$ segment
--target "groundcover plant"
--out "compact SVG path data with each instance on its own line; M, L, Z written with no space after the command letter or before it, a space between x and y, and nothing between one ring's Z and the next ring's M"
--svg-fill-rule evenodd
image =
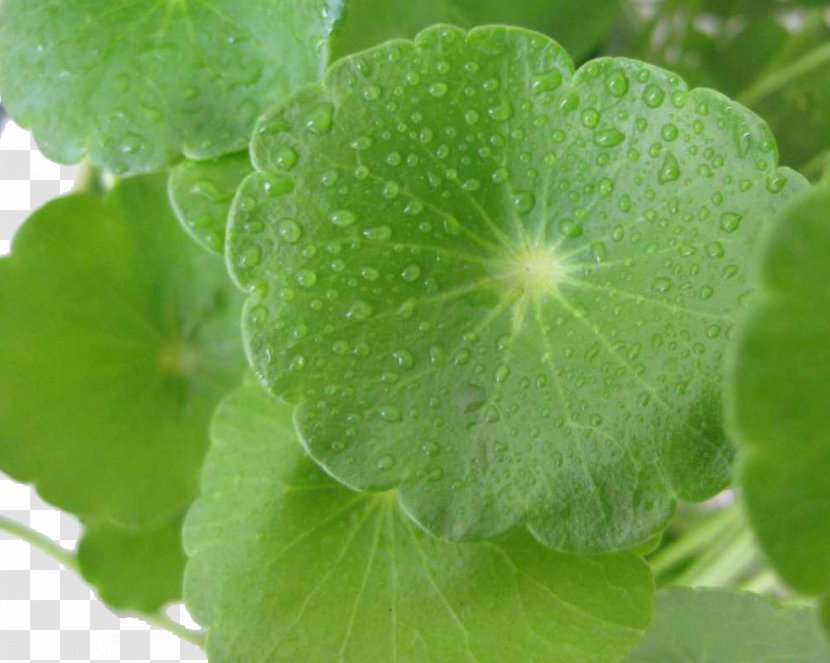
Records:
M47 155L64 163L84 160L76 190L31 214L0 263L0 469L80 519L84 530L77 552L67 550L10 520L0 525L79 571L111 608L134 612L201 646L215 663L523 663L610 662L819 663L829 661L830 498L822 473L830 455L830 173L830 32L828 4L814 1L390 0L5 0L0 3L0 96L11 118L31 131ZM163 606L182 599L202 628L192 632L166 618Z

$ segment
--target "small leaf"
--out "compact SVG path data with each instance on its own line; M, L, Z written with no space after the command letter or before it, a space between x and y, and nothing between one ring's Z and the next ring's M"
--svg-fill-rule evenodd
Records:
M142 528L126 528L106 523L86 523L84 534L78 546L78 559L82 575L86 581L95 587L99 597L114 610L130 610L152 615L166 604L181 599L185 558L180 541L182 516L176 516L170 520Z
M609 663L620 660L639 640L649 619L653 587L647 567L633 552L607 556L576 557L547 550L520 533L482 544L447 543L424 535L398 510L394 494L356 494L340 486L303 455L291 423L291 410L252 384L231 394L217 412L200 496L187 516L184 538L189 559L185 584L186 605L207 630L208 655L212 663L295 663L299 661L340 661L344 663L506 662Z
M0 414L0 468L19 481L35 483L44 500L82 516L132 526L162 522L183 511L195 494L212 411L224 392L238 383L244 361L238 348L238 297L227 278L222 261L198 248L181 230L168 205L164 176L123 180L105 198L88 194L74 195L51 202L28 219L14 239L11 256L0 260Z
M410 42L392 43L335 64L321 85L307 88L260 122L251 149L258 172L242 182L229 223L228 260L236 281L251 293L243 320L248 355L264 385L301 406L296 419L304 445L330 473L352 488L379 490L399 486L403 506L427 530L452 538L489 538L524 522L540 541L564 550L601 551L638 544L664 528L677 495L699 501L724 487L730 479L732 452L721 425L722 356L737 310L754 285L745 264L766 221L805 183L798 174L778 168L774 140L758 117L710 90L689 91L677 76L632 60L602 58L574 72L566 52L543 36L512 28L455 29L437 26ZM308 118L322 107L334 109L332 127L323 133L307 130ZM302 227L299 241L285 241L278 228L288 220Z
M613 21L620 11L620 0L522 0L518 2L506 2L502 0L420 0L416 2L395 2L391 0L348 0L344 14L336 25L331 38L332 60L378 45L393 38L413 38L419 31L437 23L448 23L462 27L490 24L505 24L534 30L552 36L576 57L586 56L609 31Z
M818 612L815 608L800 606L782 606L769 599L754 594L710 589L675 588L658 592L654 617L643 639L633 653L626 659L626 663L671 663L683 661L705 661L709 663L818 663L830 660L830 645L821 631Z
M769 240L761 266L762 291L744 322L735 351L730 386L730 401L735 434L743 449L741 481L752 527L771 562L787 582L802 593L830 596L830 486L823 471L830 463L830 412L827 401L830 373L830 181L811 191L783 214Z
M94 163L119 174L152 171L171 165L184 155L197 159L213 158L244 147L258 115L297 86L317 79L321 65L320 42L326 38L333 22L336 3L325 0L211 0L206 2L139 0L86 0L82 2L39 0L6 0L0 9L0 93L12 116L22 125L32 129L42 151L53 160L70 163L89 153Z
M190 235L202 246L210 251L219 254L223 253L227 220L231 202L240 183L252 170L247 153L238 153L212 161L197 162L188 160L175 167L170 173L169 190L172 204L177 216Z

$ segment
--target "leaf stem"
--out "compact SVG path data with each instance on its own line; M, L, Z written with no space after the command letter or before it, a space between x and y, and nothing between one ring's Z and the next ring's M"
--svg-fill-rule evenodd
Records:
M0 529L28 543L54 559L68 569L78 572L79 568L76 555L45 536L27 526L6 517L0 515Z
M81 162L72 190L79 193L85 192L88 193L103 193L106 189L102 172L92 164L88 157Z
M818 47L802 58L788 66L779 69L753 84L738 96L738 101L748 106L753 105L777 91L792 81L804 75L826 63L830 63L830 42Z
M668 572L682 562L709 546L713 539L717 539L730 529L738 526L741 516L738 508L734 506L729 506L708 518L649 559L649 563L655 575L659 575Z
M205 636L203 632L189 629L172 619L163 612L159 612L151 615L139 615L139 618L151 625L168 631L183 640L200 648L204 649L205 643Z
M780 583L776 574L771 569L764 569L761 572L742 583L739 588L741 590L761 594L772 592L780 587Z
M688 569L677 578L673 580L671 584L685 586L731 587L749 568L757 564L755 544L751 533L747 530L743 530L730 537L727 543L710 550Z

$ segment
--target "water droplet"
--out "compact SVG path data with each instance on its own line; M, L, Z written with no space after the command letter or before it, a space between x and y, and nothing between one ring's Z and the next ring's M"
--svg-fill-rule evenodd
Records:
M387 471L393 469L395 465L395 459L390 455L383 455L377 459L376 464L377 468L382 471Z
M256 245L250 245L241 252L238 258L237 265L241 268L250 268L254 267L260 263L262 255L261 249Z
M361 300L356 300L346 312L346 318L361 321L367 320L373 313L373 309L371 305L366 302Z
M429 87L429 91L431 95L437 98L440 98L446 95L448 91L448 87L445 83L441 82L434 82Z
M626 137L624 133L615 128L610 128L597 131L594 134L594 142L597 146L604 147L613 147L618 145L624 141Z
M711 258L715 259L719 259L723 257L725 252L723 246L720 242L714 241L712 242L708 242L705 247L706 254Z
M769 192L774 193L780 193L785 187L788 181L787 177L777 174L773 175L769 175L766 180L766 187Z
M645 89L643 95L643 102L650 108L657 108L662 105L665 98L665 93L663 89L654 84L650 84Z
M551 70L551 71L536 75L532 79L532 91L537 94L553 91L559 88L563 81L562 73L558 70Z
M386 225L382 225L364 230L361 234L367 239L377 241L388 241L392 236L392 231L390 227Z
M607 89L612 95L619 98L625 96L629 89L629 82L623 71L619 70L615 70L608 76L607 83Z
M361 96L364 100L369 101L373 101L379 99L382 91L380 87L375 85L371 85L364 88L361 92Z
M411 369L414 365L414 357L410 351L403 349L399 349L392 354L398 366L405 370Z
M281 146L276 153L274 161L277 166L286 170L290 170L295 166L299 159L299 154L293 147L287 146Z
M515 209L519 212L523 214L529 213L535 206L535 197L533 193L528 191L520 191L515 194L513 198L513 204Z
M514 115L514 108L512 102L506 99L502 99L497 105L488 109L488 115L494 120L500 122L510 120Z
M269 317L269 312L267 308L263 306L255 306L250 312L250 320L253 326L260 329L267 321Z
M366 280L371 282L375 281L379 278L379 274L378 270L372 267L362 267L360 271L362 277Z
M677 126L673 124L667 124L662 127L661 131L661 135L664 140L671 142L677 139L679 134L679 130Z
M743 217L742 215L729 212L722 214L720 221L720 226L723 231L730 233L735 232L740 227Z
M298 241L302 234L302 228L296 221L289 219L282 219L278 225L278 233L282 239L290 243L294 243Z
M301 269L296 272L295 277L298 284L302 287L309 288L315 285L317 281L317 275L313 270L307 269Z
M357 218L353 212L346 210L339 210L329 214L329 221L337 227L345 228L351 226L356 222Z
M424 209L424 205L423 202L417 199L413 199L409 201L404 209L404 213L410 216L417 216L423 213Z
M406 281L411 282L417 280L421 274L421 270L419 266L414 264L411 264L404 268L404 269L401 273L401 277Z
M399 194L400 190L400 186L397 182L393 181L389 181L385 183L383 190L383 195L385 199L391 200L395 199Z
M497 184L503 184L508 181L509 177L509 171L505 168L499 168L492 172L491 178L493 182Z
M324 134L329 132L332 127L334 108L333 104L326 103L320 105L311 112L306 123L306 128L311 132L317 134Z
M392 423L398 422L402 420L402 415L400 409L394 406L384 406L379 409L379 414L382 419L387 422Z
M590 108L583 111L582 115L582 119L583 125L587 128L595 128L598 124L601 118L600 113L596 109Z
M505 382L508 378L510 374L510 368L506 365L502 365L497 368L495 374L495 378L496 382L500 384Z
M671 153L667 153L662 165L658 174L658 182L661 184L665 184L676 181L680 178L680 169L679 164L675 156Z
M656 292L661 293L666 293L670 291L672 286L672 282L670 278L664 277L657 277L652 283L652 289Z
M360 136L353 140L350 145L353 149L358 150L364 150L368 149L372 146L374 142L372 138L364 135L365 136Z

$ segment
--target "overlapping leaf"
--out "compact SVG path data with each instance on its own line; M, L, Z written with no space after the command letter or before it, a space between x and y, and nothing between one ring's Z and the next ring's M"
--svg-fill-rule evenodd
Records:
M761 596L724 590L696 590L685 587L658 592L654 616L646 634L634 652L626 659L626 663L673 663L683 661L704 661L708 663L821 663L830 660L830 644L822 632L817 610L804 606L783 606Z
M197 162L188 160L177 166L170 172L169 189L172 204L177 216L191 236L202 246L212 252L222 254L224 246L226 229L230 205L239 184L252 170L247 153L236 153L217 160Z
M182 512L195 494L212 411L221 396L238 381L244 361L239 346L237 297L220 260L198 248L181 230L168 205L164 177L146 177L121 182L107 196L73 195L50 203L26 221L13 241L12 254L0 262L0 468L17 480L34 483L45 500L81 516L133 526L160 523Z
M333 0L202 0L192 1L120 0L6 0L0 9L0 92L14 119L32 129L41 149L53 160L69 163L89 153L93 162L117 173L153 171L179 160L183 154L196 159L213 158L245 146L256 117L298 85L315 80L320 72L324 41L342 4Z
M181 543L182 516L178 515L167 521L139 528L129 528L103 523L86 523L78 548L78 562L83 578L95 588L100 598L112 608L153 614L166 604L181 599L185 559Z
M772 563L791 585L803 593L830 596L830 485L824 475L830 461L830 412L827 406L827 391L830 377L830 180L793 205L780 220L768 244L762 266L763 290L744 325L736 351L731 380L733 422L744 453L741 481L752 526Z
M397 508L394 494L355 494L340 486L304 456L294 434L289 407L277 402L255 384L236 391L219 407L213 430L214 445L206 460L202 495L195 503L185 524L185 544L189 557L185 585L186 605L207 630L207 649L211 663L295 663L299 661L340 661L344 663L449 663L521 661L525 663L610 663L621 660L639 639L648 621L653 588L646 565L633 553L579 558L546 550L523 533L480 544L455 544L433 539L421 532Z
M573 72L567 53L543 36L507 27L460 30L437 26L413 42L397 42L344 61L331 68L322 85L308 88L261 121L251 149L258 172L241 185L230 225L229 258L236 280L251 293L243 318L248 358L271 390L301 404L296 420L304 443L316 459L345 484L366 490L400 486L403 505L426 529L452 537L491 537L522 522L544 543L568 550L605 550L638 543L662 528L671 513L674 494L701 500L729 481L732 451L721 430L720 388L722 356L736 310L753 287L745 262L765 221L805 182L799 175L778 167L774 140L758 117L710 90L689 91L677 76L635 61L604 58Z

